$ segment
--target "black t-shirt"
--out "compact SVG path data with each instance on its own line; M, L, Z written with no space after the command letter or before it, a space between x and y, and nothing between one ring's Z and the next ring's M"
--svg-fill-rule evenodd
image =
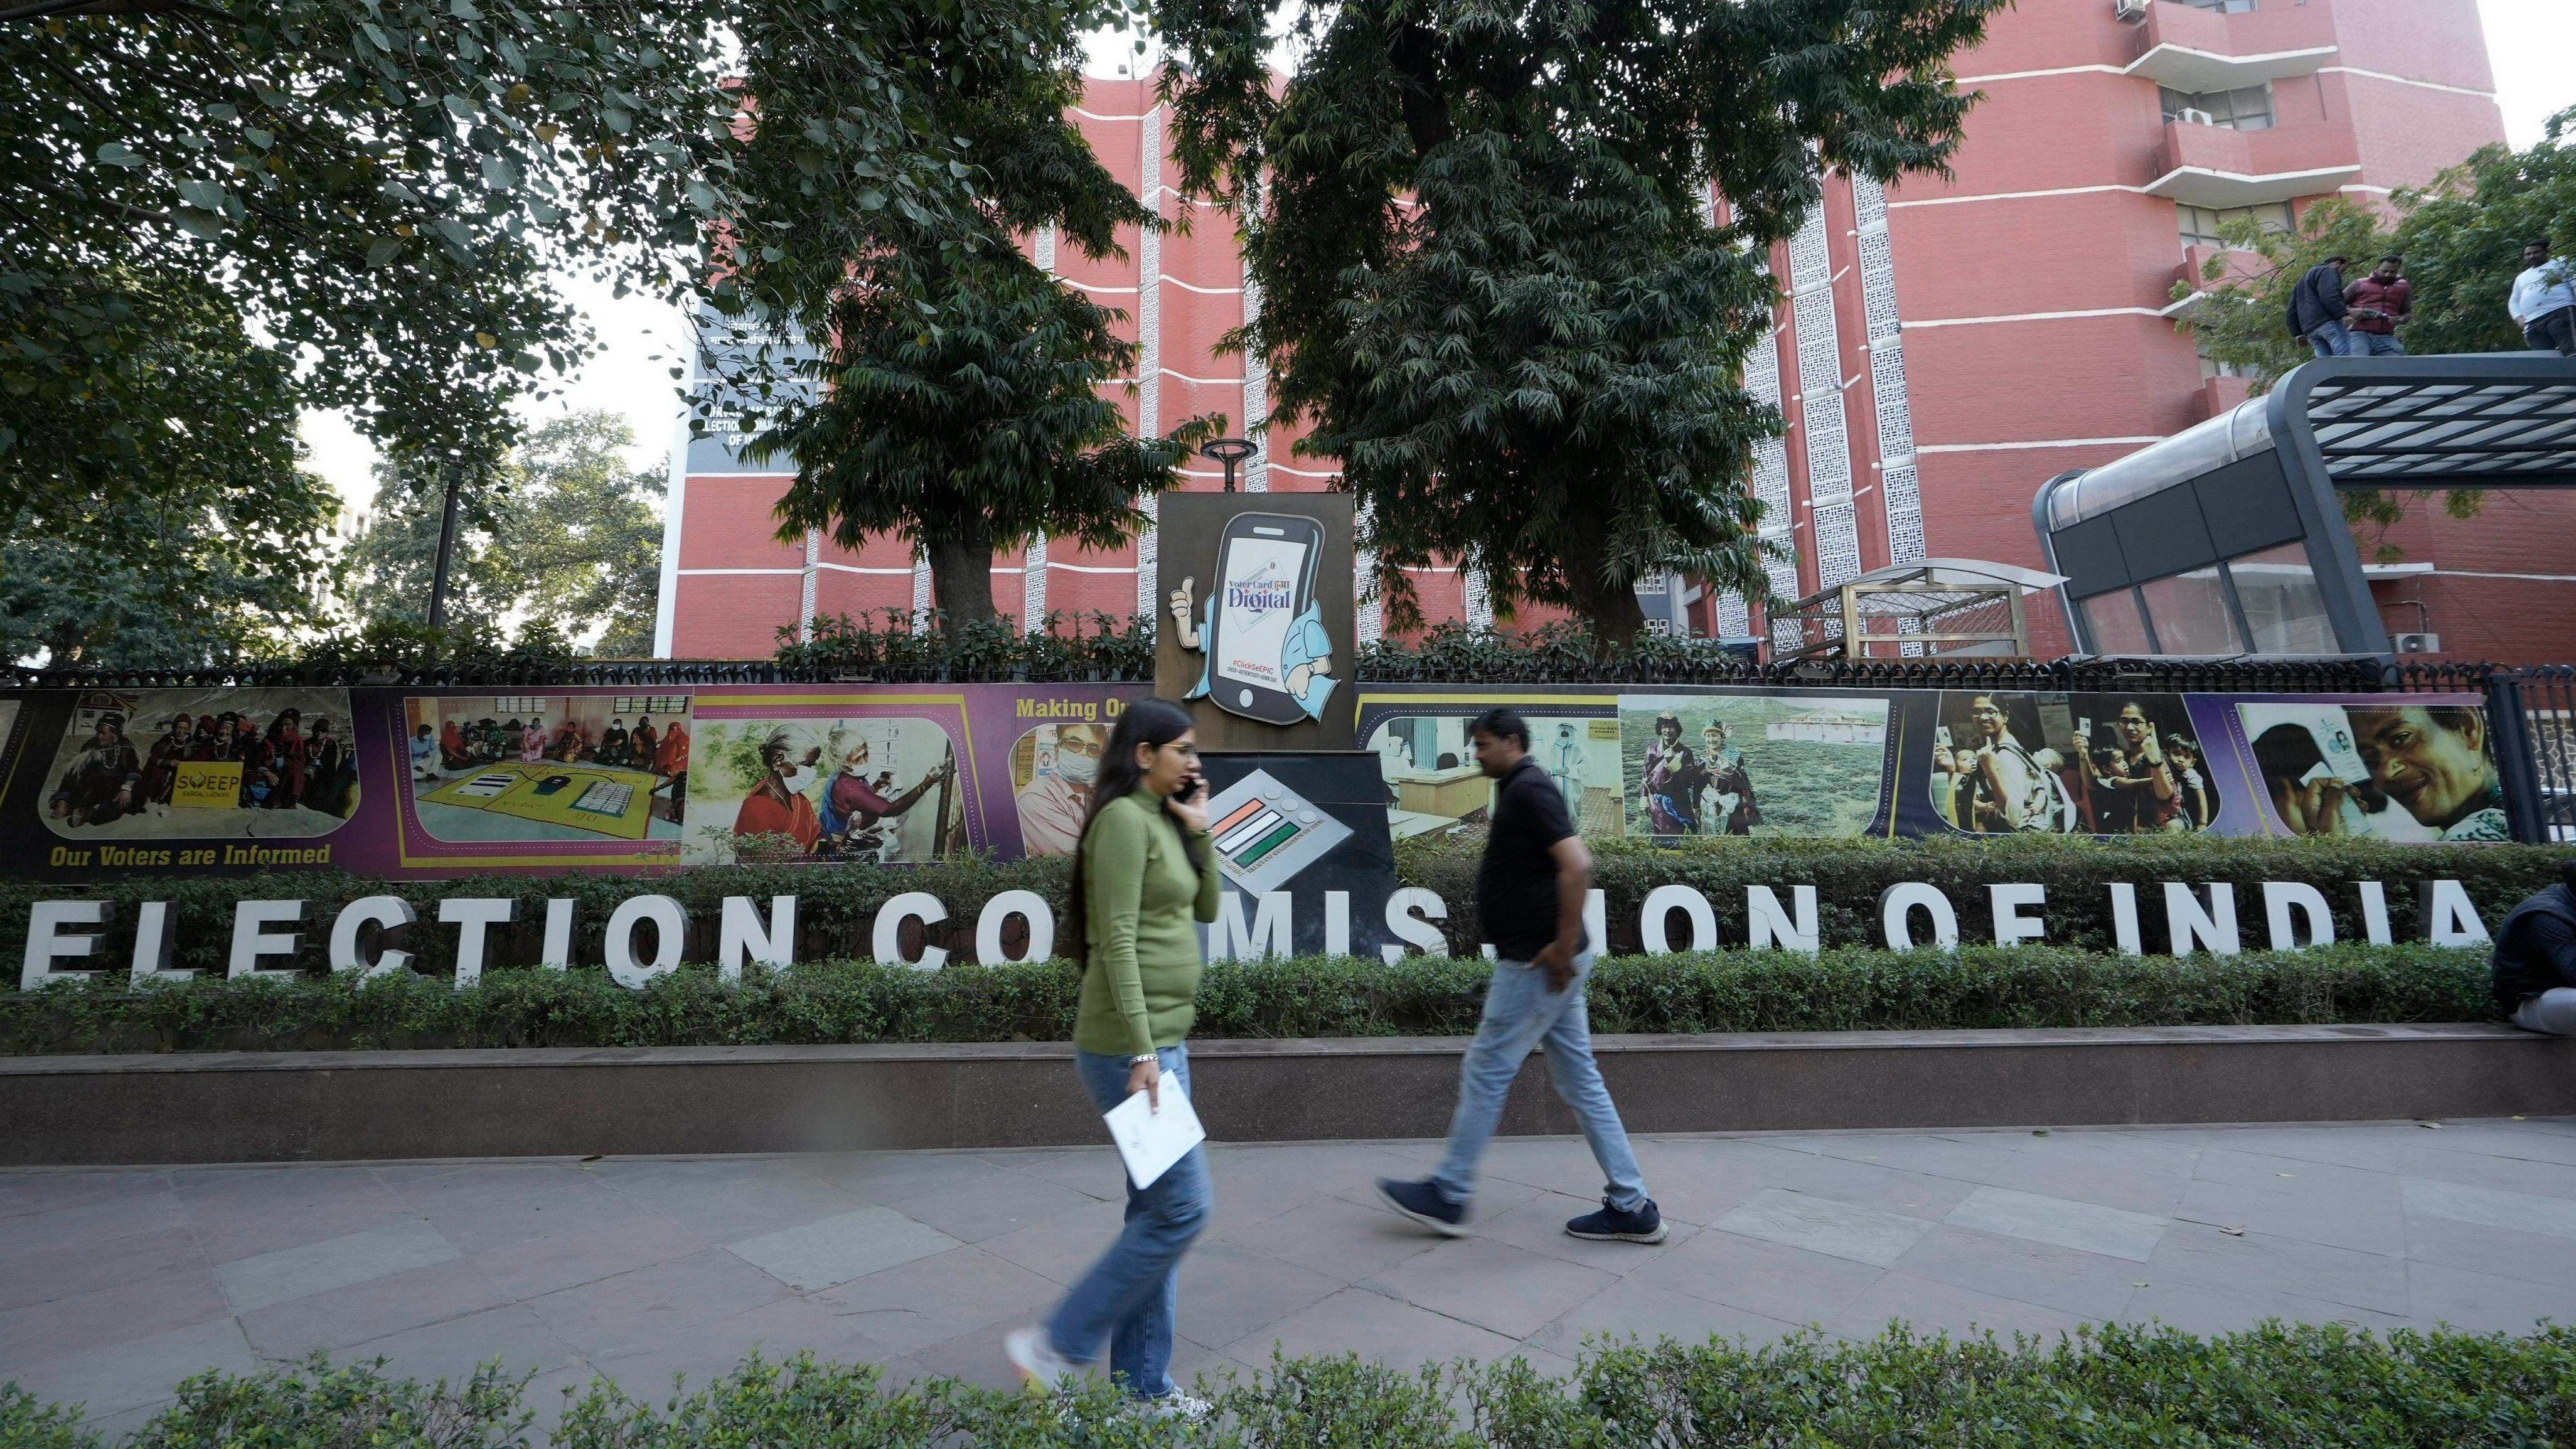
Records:
M2509 1011L2531 996L2561 986L2576 986L2576 894L2566 885L2548 887L2519 905L2499 928L2491 956L2494 998Z
M1490 817L1489 839L1477 875L1478 914L1483 934L1503 959L1527 962L1556 937L1558 921L1557 867L1549 852L1556 843L1577 834L1557 784L1533 758L1526 756L1498 785Z

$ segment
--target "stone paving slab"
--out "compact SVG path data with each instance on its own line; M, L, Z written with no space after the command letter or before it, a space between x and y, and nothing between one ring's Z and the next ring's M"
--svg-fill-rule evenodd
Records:
M1639 1136L1636 1149L1673 1232L1656 1247L1580 1242L1560 1231L1601 1189L1580 1139L1505 1139L1486 1158L1471 1237L1437 1239L1381 1208L1370 1187L1379 1175L1423 1176L1440 1151L1432 1141L1215 1145L1216 1214L1183 1270L1176 1375L1261 1368L1273 1353L1357 1353L1394 1364L1516 1354L1561 1373L1595 1334L1772 1341L1803 1328L1864 1338L1897 1318L1927 1330L2058 1333L2085 1322L2158 1320L2200 1333L2246 1328L2266 1318L2521 1331L2576 1311L2576 1118L2416 1124ZM47 1398L83 1402L103 1429L136 1429L190 1372L284 1364L317 1347L417 1377L460 1376L494 1355L551 1390L605 1375L640 1397L723 1373L752 1349L882 1363L895 1382L941 1373L1005 1384L1001 1331L1041 1316L1116 1233L1124 1203L1119 1163L1103 1149L0 1171L0 1374Z

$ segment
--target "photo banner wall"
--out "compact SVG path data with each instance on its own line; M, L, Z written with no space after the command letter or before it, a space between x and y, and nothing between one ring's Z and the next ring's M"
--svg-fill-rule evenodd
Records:
M1499 704L1523 715L1539 762L1557 782L1586 837L1673 840L1726 835L1831 838L2207 832L2228 837L2351 835L2398 841L2503 841L2511 838L2483 698L2477 695L2257 695L1928 691L1818 691L1720 687L1622 690L1560 686L1497 690L1378 684L1359 691L1359 739L1380 756L1398 840L1481 820L1490 796L1465 740L1470 719Z
M392 879L739 863L912 864L975 851L1005 860L1071 850L1110 726L1147 685L832 685L524 689L520 691L288 687L23 691L0 701L0 868L21 879L79 882L147 876L338 870ZM1356 737L1377 759L1396 839L1480 823L1491 798L1465 737L1468 720L1494 704L1522 712L1537 756L1588 837L1680 841L1702 836L1902 837L2192 832L2234 836L2352 835L2399 841L2509 839L2483 698L2476 695L2228 695L1556 686L1498 690L1360 684Z

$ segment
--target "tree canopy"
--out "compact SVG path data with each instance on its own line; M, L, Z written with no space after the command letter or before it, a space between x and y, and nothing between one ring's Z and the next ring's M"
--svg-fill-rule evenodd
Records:
M1101 165L1067 115L1081 97L1082 32L1125 13L1117 2L1022 0L1016 6L894 7L883 18L900 42L832 48L801 28L764 24L746 30L737 214L727 217L727 258L737 265L709 289L710 307L746 335L815 340L794 384L780 348L725 348L754 359L745 376L720 378L733 407L764 423L754 454L793 463L797 477L778 513L782 538L820 527L851 547L875 533L914 541L929 559L940 613L956 621L992 619L992 555L1043 532L1110 548L1143 522L1135 500L1171 486L1192 445L1213 428L1195 421L1143 442L1125 436L1119 411L1098 389L1133 373L1137 351L1112 329L1118 315L1050 277L1021 253L1020 238L1042 228L1094 259L1116 252L1119 230L1163 225ZM931 158L972 182L972 205L935 208L890 192L882 171L848 140L890 125L899 132L883 149ZM822 148L823 137L843 138L838 156Z
M1498 7L1373 0L1297 9L1286 25L1303 57L1282 88L1270 84L1271 6L1258 0L1162 0L1155 18L1178 63L1164 73L1185 189L1222 198L1237 214L1263 310L1238 339L1272 369L1273 425L1311 419L1301 452L1341 459L1344 485L1359 497L1394 623L1420 619L1406 568L1447 561L1484 570L1499 613L1524 600L1571 607L1614 647L1643 626L1631 585L1651 572L1682 568L1725 590L1767 594L1749 478L1753 445L1783 423L1741 388L1744 356L1763 334L1774 287L1763 266L1768 245L1789 238L1820 194L1820 167L1841 167L1882 180L1945 166L1974 95L1954 90L1948 57L1978 39L2001 0L1526 0Z
M886 258L976 262L1040 223L1097 254L1141 214L1066 124L1081 31L1119 14L1119 0L959 0L932 6L853 0L589 0L574 6L503 0L39 0L0 8L0 467L0 512L98 530L194 506L214 477L294 474L293 410L344 407L389 456L487 471L520 429L509 405L585 356L590 337L558 283L584 270L684 300L715 324L788 329L827 322L838 292ZM316 566L312 511L274 487L227 501L223 527L260 536L270 560ZM177 386L167 368L166 313L245 339ZM732 379L736 396L801 396L790 358L769 357ZM243 409L265 409L287 427L233 428ZM174 453L154 429L198 443Z
M19 7L0 26L0 308L33 335L0 359L0 391L22 398L80 390L81 339L113 325L93 292L110 270L203 277L300 364L296 390L306 406L350 408L381 442L442 448L507 425L501 406L545 366L561 369L580 355L584 332L545 278L547 268L684 255L720 199L695 175L722 172L713 123L717 9L616 0L572 6L523 6L508 0L192 0ZM22 426L0 442L12 504L88 481L52 467Z
M932 566L937 608L959 622L995 617L990 571L994 553L1045 532L1106 549L1130 536L1143 519L1136 500L1167 488L1194 445L1215 431L1211 420L1192 420L1159 440L1131 437L1117 404L1099 390L1135 367L1137 349L1111 332L1111 315L1011 252L955 264L907 268L900 281L847 292L832 317L833 343L814 370L829 389L754 442L753 457L793 457L800 466L779 513L787 529L821 528L852 548L871 534L891 532L918 539Z
M307 620L318 606L308 569L335 510L328 487L299 466L296 402L285 355L250 338L226 298L193 276L112 267L39 303L68 331L105 330L72 367L81 384L24 395L0 390L0 429L37 414L37 426L17 430L22 461L68 482L36 499L16 494L0 515L0 636L11 660L41 658L55 666L185 667L277 645L283 622Z
M600 631L591 651L608 658L650 655L658 586L665 472L629 469L622 456L634 439L624 420L595 410L544 421L461 494L459 535L451 567L449 618L470 636L564 646ZM372 518L343 561L337 589L359 631L396 632L425 624L444 499L444 474L434 463L411 454L380 465Z

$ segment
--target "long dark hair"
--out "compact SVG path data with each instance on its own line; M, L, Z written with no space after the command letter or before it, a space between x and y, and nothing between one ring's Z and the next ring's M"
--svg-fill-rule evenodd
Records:
M1137 745L1164 746L1195 727L1191 712L1167 700L1149 698L1132 702L1120 713L1101 752L1099 773L1092 790L1075 851L1060 940L1070 940L1078 959L1087 959L1088 948L1084 846L1093 823L1108 805L1140 788L1142 774L1136 759ZM1178 825L1179 819L1167 799L1162 806Z

